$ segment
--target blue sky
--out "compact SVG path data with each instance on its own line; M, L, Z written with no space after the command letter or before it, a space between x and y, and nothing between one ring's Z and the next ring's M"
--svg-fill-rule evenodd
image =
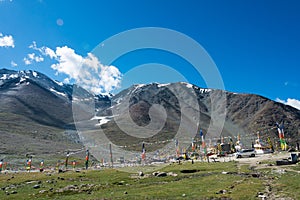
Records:
M214 61L221 75L226 90L242 93L252 93L261 95L272 99L296 105L300 99L300 84L299 77L300 55L300 2L295 0L243 1L219 1L215 0L205 1L187 1L165 0L137 1L133 0L125 1L57 0L0 0L0 68L7 68L16 70L31 69L39 71L59 81L72 81L72 77L79 79L82 74L70 69L65 69L67 61L81 60L85 63L94 62L93 55L89 55L97 45L108 38L127 30L144 27L161 27L174 30L184 34L201 44ZM138 68L142 71L147 71L147 76L133 73L128 84L154 81L159 82L175 82L185 80L205 88L205 83L201 77L196 76L192 66L185 60L171 53L157 50L146 49L139 51L135 51L122 56L112 63L100 63L101 67L106 69L102 76L114 76L114 79L103 79L101 83L111 83L110 87L102 88L102 91L114 88L114 81L123 81L118 76L147 63L159 63L168 67L164 72L157 73L154 66L151 74L151 68ZM74 70L77 66L73 61L71 64ZM99 63L106 59L98 57ZM173 71L177 69L178 74L167 71ZM72 54L71 58L67 57L67 53ZM124 80L122 87L127 87ZM117 68L109 68L111 64Z

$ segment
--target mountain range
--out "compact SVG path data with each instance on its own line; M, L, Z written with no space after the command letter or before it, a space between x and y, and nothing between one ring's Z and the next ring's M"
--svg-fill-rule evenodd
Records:
M275 122L284 122L284 127L286 139L291 146L300 141L300 111L294 108L258 95L250 94L239 94L222 90L201 88L188 83L178 83L162 84L156 83L141 85L134 85L115 95L94 95L79 86L66 84L53 80L41 73L34 71L17 71L5 69L0 69L0 155L5 157L22 156L29 154L57 158L65 154L66 150L79 151L87 147L92 149L99 146L96 141L104 138L99 134L99 129L110 142L127 150L140 150L139 144L143 142L156 145L148 146L148 151L154 151L162 147L177 137L181 138L183 143L190 143L191 139L199 137L199 129L203 131L207 139L234 138L239 134L246 143L251 143L256 137L258 131L263 139L270 137L276 145L279 140Z

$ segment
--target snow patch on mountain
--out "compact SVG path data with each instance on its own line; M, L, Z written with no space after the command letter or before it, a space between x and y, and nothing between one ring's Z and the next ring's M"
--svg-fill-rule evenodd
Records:
M32 70L32 75L37 78L38 76L37 72L33 71Z
M3 80L9 79L8 78L8 74L3 74L3 75L0 79Z
M170 83L166 83L168 84L158 84L158 88L163 87L165 87L170 85Z
M137 89L141 88L145 86L145 84L137 84L139 85L135 85L135 89Z
M65 93L59 92L52 88L50 88L50 91L57 94L62 96L67 97L67 95Z
M138 85L134 85L134 89L131 91L129 91L129 93L127 95L131 94L138 90L138 89L143 87L146 85L144 84L136 84Z
M212 89L204 88L202 88L195 86L192 84L184 82L182 82L180 83L186 85L187 88L191 89L195 88L194 89L201 91L199 92L203 94L204 93L208 93L212 91Z
M100 126L109 122L114 117L112 116L95 116L89 120L98 120L98 123L94 125L96 126Z
M62 86L65 85L61 82L54 80L53 81L58 85Z
M189 88L193 88L193 85L188 83L186 83L186 87Z
M212 91L211 89L201 88L200 87L200 91L203 95L203 93L208 93Z
M27 77L21 77L20 80L19 84L20 83L25 82L27 79Z
M13 74L9 75L8 79L17 78L19 77L18 74Z

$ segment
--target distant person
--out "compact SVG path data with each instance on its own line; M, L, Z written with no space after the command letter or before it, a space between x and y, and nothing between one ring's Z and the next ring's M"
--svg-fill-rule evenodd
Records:
M1 159L0 162L0 174L2 172L3 164L3 159Z
M26 161L26 170L29 171L30 171L31 167L31 161L32 160L28 159Z
M40 165L40 172L43 172L44 170L44 160L41 160Z
M27 169L30 173L32 162L32 157L30 157L27 161Z
M68 150L67 153L65 163L65 169L67 170L68 165L68 161L70 154Z
M74 161L76 160L72 161L73 170L75 170L76 165L76 161Z
M89 150L86 150L86 154L85 163L86 171L88 168L89 159L90 153L89 155Z

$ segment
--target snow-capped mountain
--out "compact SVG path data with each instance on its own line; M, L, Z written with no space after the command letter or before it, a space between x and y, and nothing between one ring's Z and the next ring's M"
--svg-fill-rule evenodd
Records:
M287 141L292 145L300 141L300 111L291 107L257 95L249 94L239 94L220 90L203 88L187 83L177 83L161 84L157 83L134 85L113 96L94 95L75 85L64 84L53 80L41 73L33 71L16 71L4 69L0 69L0 153L11 153L15 152L23 154L30 149L34 152L41 151L45 154L53 153L71 147L82 147L80 139L84 138L92 142L97 138L87 138L90 136L97 137L100 128L111 142L119 146L144 142L153 143L159 141L171 141L178 132L183 134L188 133L196 134L200 129L214 137L227 136L235 137L239 133L251 140L256 137L256 133L260 130L262 138L271 137L276 143L277 133L275 123L284 120ZM154 150L165 144L161 143L147 151ZM218 130L220 120L224 120L224 125ZM192 136L188 135L186 141L190 143ZM142 134L141 138L134 134ZM128 148L137 148L132 145ZM220 135L212 135L216 133Z
M273 138L275 143L279 142L276 126L276 122L284 121L285 125L286 140L292 145L300 141L300 111L292 107L279 103L258 95L250 94L242 94L212 89L203 88L187 83L181 83L160 84L156 83L135 85L119 93L112 97L112 106L105 111L114 116L114 120L108 121L101 126L104 131L111 141L122 146L126 145L126 142L130 141L134 143L161 141L166 141L172 139L176 133L181 132L185 134L190 132L197 133L200 127L207 134L207 138L220 138L221 136L234 138L239 134L245 137L242 139L247 141L249 147L256 137L258 132L260 132L260 136L266 140L269 137ZM142 134L142 137L135 137L126 133L133 133ZM151 130L158 130L155 135L151 135ZM224 123L219 130L219 124L223 119ZM191 137L187 136L186 142L190 143ZM140 128L138 127L147 127L147 129Z
M57 96L71 100L73 87L72 85L62 83L51 79L45 75L41 73L34 71L30 70L22 71L17 71L5 69L0 69L0 89L3 90L6 88L16 88L31 84L36 84L51 92Z
M4 69L0 69L0 134L1 138L0 145L0 153L9 154L17 153L23 155L29 151L35 153L52 154L58 151L63 151L69 148L82 148L74 123L72 110L73 92L73 85L65 84L53 80L41 73L29 70L27 71L17 71ZM97 106L103 106L110 103L110 98L99 95L93 97ZM83 95L91 95L85 89L79 88Z

